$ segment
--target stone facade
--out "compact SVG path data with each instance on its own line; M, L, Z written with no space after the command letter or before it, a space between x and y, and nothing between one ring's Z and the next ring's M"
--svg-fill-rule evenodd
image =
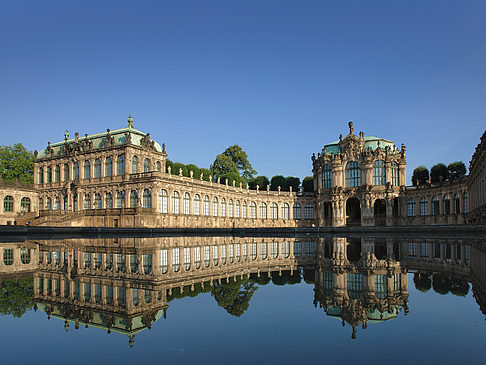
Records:
M2 206L0 208L0 225L10 225L17 224L19 220L25 223L35 218L38 214L38 192L32 184L28 184L15 182L2 181L0 174L0 202L2 202Z
M399 196L405 192L405 171L406 163L405 154L406 148L402 145L401 150L396 149L392 141L372 136L366 138L361 131L357 137L353 132L353 123L349 121L349 134L344 138L340 136L339 141L325 145L322 151L312 157L313 165L314 187L316 194L317 218L320 226L345 226L360 225L365 226L394 225L394 218L399 217Z
M486 224L486 130L482 136L479 144L478 144L470 162L468 181L468 188L470 192L470 213L468 217L469 223L482 224Z

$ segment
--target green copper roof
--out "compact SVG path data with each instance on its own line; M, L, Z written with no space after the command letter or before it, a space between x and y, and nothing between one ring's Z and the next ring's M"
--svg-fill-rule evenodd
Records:
M147 134L133 128L133 121L130 122L130 117L127 127L115 130L109 132L114 139L114 147L126 144L125 143L125 134L127 131L130 135L132 145L140 146L142 138ZM102 148L106 136L109 131L85 136L79 136L78 141L81 142L86 140L86 138L92 142L92 149L97 149ZM66 143L74 143L76 139L74 138L69 138L66 140L51 144L52 156L61 156L61 147ZM42 149L38 154L36 158L41 159L46 157L46 149ZM158 152L162 152L162 149L159 143L155 142L154 146Z
M381 148L388 146L393 150L396 147L393 141L378 137L374 136L364 136L365 143L364 146L365 150L374 150L378 147L378 143ZM331 154L333 151L336 155L339 151L339 141L335 141L324 146L327 154ZM321 151L324 152L324 149Z

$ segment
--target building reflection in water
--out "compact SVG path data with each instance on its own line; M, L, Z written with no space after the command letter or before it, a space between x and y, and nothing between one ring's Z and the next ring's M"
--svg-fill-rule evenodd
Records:
M292 238L178 237L162 237L158 238L115 238L25 242L21 244L0 244L3 257L0 267L1 280L8 280L12 275L33 277L33 307L45 312L48 317L62 319L66 331L82 326L98 328L127 335L132 346L136 334L152 326L154 322L166 317L171 299L210 292L218 304L234 316L241 316L249 305L252 296L259 286L271 281L277 285L297 283L303 280L314 285L314 305L322 308L328 316L335 317L352 327L352 338L356 337L357 328L396 318L401 311L406 315L409 311L407 273L413 273L414 286L423 292L432 289L441 294L467 295L469 288L468 281L472 281L474 295L482 311L486 314L486 254L481 242L428 240L422 241L368 238L348 238L332 237L315 240Z

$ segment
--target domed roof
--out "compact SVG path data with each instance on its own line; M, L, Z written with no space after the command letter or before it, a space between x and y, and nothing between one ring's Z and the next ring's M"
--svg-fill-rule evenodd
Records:
M382 148L386 148L388 146L395 151L396 147L393 141L384 138L373 136L364 136L364 149L373 151L378 147ZM335 154L339 153L339 146L340 140L333 142L324 145L321 153L325 153L330 154L333 152Z

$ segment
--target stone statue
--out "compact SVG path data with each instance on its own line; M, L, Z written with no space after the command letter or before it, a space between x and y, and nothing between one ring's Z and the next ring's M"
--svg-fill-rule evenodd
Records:
M166 152L165 147L165 143L163 143L162 146L162 151L165 155Z
M354 130L353 127L353 123L351 120L348 124L350 132L348 133L351 135L352 135Z
M129 115L128 121L127 128L132 128L133 130L134 126L133 123L133 119L131 115Z
M66 130L64 134L64 139L67 141L69 139L70 135L67 129Z

